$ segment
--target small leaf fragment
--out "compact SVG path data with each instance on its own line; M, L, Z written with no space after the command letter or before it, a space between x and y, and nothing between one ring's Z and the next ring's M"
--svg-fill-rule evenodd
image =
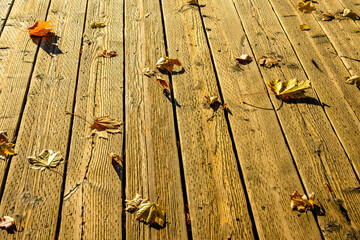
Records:
M291 195L290 196L291 202L291 206L290 204L292 210L297 210L300 212L304 212L308 209L312 209L315 204L315 194L313 193L309 194L309 200L308 198L305 194L303 195L299 194L297 191L293 191L295 192Z
M119 133L121 133L121 130L118 128L124 123L113 119L109 118L109 116L105 116L97 118L96 118L93 124L90 125L90 128L94 131L92 131L91 135L93 135L97 134L100 138L104 138L107 139L108 137L108 133L114 134Z
M343 14L344 17L350 18L354 20L359 20L360 18L360 16L352 10L348 9L344 9Z
M44 170L47 168L50 169L50 168L54 168L64 161L64 160L59 151L54 153L52 150L45 149L37 156L29 156L28 159L29 163L33 166L30 168L43 171Z
M313 6L311 1L306 1L308 2L300 2L298 3L298 7L297 9L301 12L302 12L306 14L310 14L317 9L315 6Z
M5 131L0 131L0 159L4 159L4 160L10 155L14 155L15 153L13 149L14 145L13 143L9 143L8 137L7 136L7 132Z
M310 88L310 81L308 80L299 82L297 79L291 79L293 80L288 80L283 82L279 80L272 80L270 83L268 80L267 84L274 93L275 93L276 97L284 101L292 99L297 99L306 98L306 95L304 94L305 90L306 89Z
M350 76L352 77L347 77L347 81L346 79L345 83L353 85L356 85L359 89L360 87L360 76Z
M137 212L135 214L136 219L140 221L144 221L147 224L152 224L156 223L160 226L163 227L165 222L165 211L158 205L149 201L139 205L138 208Z
M50 24L50 21L48 21L38 20L33 26L28 28L29 34L31 36L44 36L49 32L51 31L50 27L55 27L55 26Z
M108 155L111 159L113 164L114 163L115 163L121 166L122 168L123 164L123 158L119 155L115 153L111 152L112 153L108 153Z
M189 0L186 2L190 5L194 5L199 6L198 0Z
M172 73L174 65L181 66L181 64L179 60L178 59L174 59L164 56L166 57L161 57L156 64L156 67L160 70L166 70L170 73Z
M105 22L98 20L95 21L90 24L90 26L92 29L97 28L102 28L106 26Z
M149 202L148 201L148 199L142 199L141 196L142 195L136 194L135 198L131 200L125 200L125 202L126 206L125 211L131 212L132 213L138 210L140 205L143 203Z
M99 57L109 58L117 56L117 52L114 50L109 51L105 50L100 54L99 53Z
M15 228L15 221L12 217L8 216L4 216L2 219L0 216L0 229L3 229L10 230L14 228Z
M332 14L328 12L326 13L323 12L323 14L322 12L323 16L322 20L325 21L331 21L331 20L335 19L335 16Z
M234 58L239 62L239 63L244 64L250 63L252 61L252 57L247 54L243 54L239 57Z
M155 76L156 70L152 69L151 70L148 66L147 68L144 68L143 71L144 75L148 77L151 77Z
M260 66L264 66L268 68L274 67L276 66L280 67L280 62L282 61L273 57L269 57L263 56L259 59L258 60L258 64L259 62Z
M164 89L169 88L170 88L169 83L165 80L163 80L161 76L157 76L156 79L156 81L162 85Z
M216 103L216 102L220 102L218 101L218 97L216 96L205 96L205 97L207 101L207 102L210 106Z
M299 28L303 31L307 31L311 29L310 28L309 26L305 24L301 24L300 26L299 24Z

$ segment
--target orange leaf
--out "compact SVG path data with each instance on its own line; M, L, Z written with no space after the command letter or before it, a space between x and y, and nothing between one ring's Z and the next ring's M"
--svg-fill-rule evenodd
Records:
M161 76L157 76L156 81L160 83L164 88L164 89L169 88L169 83L165 80L162 79Z
M55 26L50 24L50 21L48 21L38 20L32 27L28 28L30 37L31 36L44 36L49 32L52 30L48 28L55 27Z

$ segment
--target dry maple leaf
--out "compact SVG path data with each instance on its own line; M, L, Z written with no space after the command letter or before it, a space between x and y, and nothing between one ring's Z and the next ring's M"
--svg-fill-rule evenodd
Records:
M156 79L156 81L162 85L164 89L169 88L170 88L170 87L169 83L165 80L162 79L161 76L157 76Z
M315 204L315 194L313 193L309 194L309 200L308 198L305 194L303 195L299 194L297 191L293 191L295 192L291 195L290 194L291 204L291 209L293 210L297 210L300 212L304 212L308 209L312 209Z
M252 57L247 54L243 54L239 57L236 57L235 59L242 64L246 64L251 62L252 61Z
M360 87L360 76L350 76L352 77L347 77L347 81L346 79L345 83L353 85L356 85L359 89Z
M49 168L54 168L64 161L64 160L59 151L54 153L52 150L45 149L37 156L29 156L28 159L29 163L33 166L30 168L40 170L42 171L46 169L46 168L51 169Z
M352 10L348 9L344 9L343 13L342 13L344 17L350 18L354 20L359 20L360 18L360 16Z
M308 80L299 82L298 80L294 79L290 80L288 80L283 82L279 80L272 80L271 82L267 82L267 83L271 90L275 93L276 97L282 100L297 99L306 98L305 93L304 95L304 90L310 88L310 81Z
M108 155L111 159L113 163L116 163L120 165L121 166L123 166L123 160L121 156L117 154L112 152L113 153L108 153Z
M156 67L161 70L166 70L170 73L172 73L172 72L174 65L181 66L181 64L179 60L178 59L174 59L167 57L161 57L156 64Z
M335 17L333 14L332 14L328 12L326 13L322 12L323 16L322 20L325 21L330 21L336 18Z
M149 201L139 205L138 208L137 212L135 214L136 219L140 221L144 221L147 224L151 224L149 225L156 223L160 226L163 227L163 226L165 222L165 211L158 205Z
M93 22L90 24L90 26L92 29L97 28L102 28L106 26L105 22L99 21L101 20L97 20Z
M125 211L131 212L132 213L138 210L140 205L144 203L148 202L148 199L142 199L141 196L142 195L136 194L135 198L131 200L125 200L125 202L126 206Z
M259 62L260 66L264 66L268 68L270 68L276 66L280 66L280 62L282 61L273 57L269 57L263 56L258 60L258 64Z
M297 9L301 12L308 14L310 14L317 9L315 6L312 6L312 2L310 1L306 1L308 2L300 2L298 3L298 7Z
M115 50L111 50L111 51L104 50L100 55L99 53L99 57L109 58L117 56L117 54Z
M94 131L92 131L91 135L93 135L97 134L100 138L104 138L107 139L108 137L108 133L114 134L118 133L122 133L121 132L119 128L123 123L114 119L109 118L109 116L105 116L97 118L96 118L93 124L90 125L90 128Z
M15 226L15 221L12 217L6 216L2 217L4 218L0 218L0 229L4 229L9 230L13 229Z
M190 5L194 5L199 6L198 0L189 0L186 2Z
M33 26L28 28L30 37L31 36L44 36L49 32L51 31L50 27L55 27L55 26L50 24L50 21L46 21L38 20Z
M301 24L300 26L299 24L299 28L303 31L307 31L311 29L310 28L309 26L305 24Z

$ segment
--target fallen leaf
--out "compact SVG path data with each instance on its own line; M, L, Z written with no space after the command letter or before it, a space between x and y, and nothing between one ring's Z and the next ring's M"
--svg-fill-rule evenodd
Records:
M106 26L105 22L98 20L95 21L90 24L90 26L92 29L97 28L102 28Z
M260 66L264 66L268 68L274 67L275 66L279 66L280 68L280 62L282 61L273 57L269 57L263 56L258 60L258 64L259 62Z
M166 70L171 73L173 73L172 72L174 65L182 66L179 60L178 59L174 59L167 57L161 57L156 64L156 67L161 70Z
M9 143L8 137L7 136L7 132L5 131L0 131L0 159L4 159L4 160L10 155L14 155L15 153L13 149L14 145L13 143Z
M291 195L290 194L291 204L291 209L293 210L297 210L300 212L304 212L308 209L312 209L315 204L315 194L313 193L309 194L309 200L305 194L303 195L299 194L297 191L293 191L295 192Z
M46 168L51 169L49 168L54 168L64 161L64 160L59 151L54 153L52 150L45 149L37 156L30 156L29 155L28 160L31 165L34 165L30 168L40 170L42 171L46 169Z
M49 32L51 31L50 27L55 27L55 26L50 24L50 21L48 21L38 20L33 26L28 28L30 37L31 36L44 36Z
M199 6L198 0L189 0L186 2L190 5L194 5Z
M310 14L317 9L315 6L312 6L312 2L310 1L306 1L308 2L300 2L298 3L298 7L297 9L301 12L308 14Z
M144 68L143 71L144 75L148 77L151 77L155 76L156 71L152 69L148 68Z
M299 24L299 28L303 31L307 31L311 29L310 28L309 26L305 24L301 24L300 26Z
M105 116L97 118L96 118L93 124L90 125L90 128L94 131L92 131L91 135L93 135L97 134L100 138L104 138L107 139L108 137L108 133L114 134L118 133L122 133L121 132L119 128L123 123L114 119L109 118L109 116Z
M352 77L347 77L347 81L346 79L345 83L353 85L356 85L359 89L360 87L360 76L350 76Z
M352 10L348 9L344 9L343 14L344 17L346 17L350 18L354 20L359 20L360 18L360 16Z
M148 202L148 199L142 199L141 196L142 195L136 194L135 198L131 200L125 200L125 202L126 206L125 211L131 212L132 213L138 210L140 205L144 203Z
M12 217L6 216L2 217L4 218L0 218L0 228L3 229L9 230L15 227L15 221Z
M6 142L7 144L9 142L7 134L7 131L0 131L0 143Z
M136 219L140 221L144 221L147 224L152 224L156 223L161 226L163 226L165 222L165 211L158 205L149 201L139 205L138 208L137 212L135 214Z
M121 156L117 154L112 152L113 153L108 153L108 155L111 159L114 164L114 162L120 165L121 166L123 166L123 160Z
M246 64L251 62L252 61L252 57L247 54L243 54L239 57L236 57L235 59L242 64Z
M218 97L214 96L205 96L205 97L207 101L207 102L210 106L217 102L219 102L218 99Z
M111 50L111 51L104 50L100 55L99 53L99 57L102 57L109 58L117 56L117 54L115 50Z
M169 83L165 80L162 79L161 76L157 76L156 79L156 81L160 83L164 88L164 89L169 88L170 88L169 85Z
M323 16L322 20L325 21L330 21L336 18L335 17L333 14L326 12L328 13L323 13L322 12Z
M303 81L299 82L298 80L294 79L290 80L288 80L283 82L279 80L273 80L270 82L268 81L267 83L271 90L275 93L276 97L283 100L296 99L306 98L305 93L304 95L305 89L311 88L310 87L310 80Z

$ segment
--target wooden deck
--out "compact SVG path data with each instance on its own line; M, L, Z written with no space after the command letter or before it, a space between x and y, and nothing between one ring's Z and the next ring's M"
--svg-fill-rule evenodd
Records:
M305 15L297 11L297 0L200 0L200 7L187 5L184 0L0 0L0 131L7 131L10 139L16 139L15 156L0 161L0 216L12 216L24 230L12 233L0 229L0 239L230 239L360 239L360 91L356 86L345 84L345 76L360 75L360 21L344 20L323 21L320 11ZM135 220L134 215L125 212L125 199L133 199L137 193L156 202L166 211L166 227L158 230ZM271 95L261 94L242 99L248 94L267 91L266 80L286 79L311 80L312 88L307 91L307 99L285 103ZM181 61L183 69L166 76L174 88L169 96L164 96L162 87L143 74L143 68L153 66L162 55L177 58ZM122 134L111 135L108 140L90 136L89 124L82 119L65 113L69 111L92 121L97 117L108 115L125 123ZM66 160L53 171L31 169L26 157L38 154L44 149L60 150ZM316 202L323 210L322 215L315 212L300 213L290 209L290 194L295 190L305 194L316 193ZM315 6L320 10L339 13L346 7L360 13L360 3L356 0L318 0ZM49 20L55 26L51 37L31 41L27 29L40 19ZM230 111L217 110L217 115L210 120L214 110L206 106L205 96L218 96ZM267 69L258 65L256 60L265 55L281 59L281 67ZM108 156L111 151L123 155L123 169L114 168ZM255 59L248 65L237 64L235 58L244 53ZM104 50L117 50L118 56L109 59L97 57ZM98 18L106 23L106 27L93 29L88 26ZM310 27L311 31L301 31L299 25L305 23Z

